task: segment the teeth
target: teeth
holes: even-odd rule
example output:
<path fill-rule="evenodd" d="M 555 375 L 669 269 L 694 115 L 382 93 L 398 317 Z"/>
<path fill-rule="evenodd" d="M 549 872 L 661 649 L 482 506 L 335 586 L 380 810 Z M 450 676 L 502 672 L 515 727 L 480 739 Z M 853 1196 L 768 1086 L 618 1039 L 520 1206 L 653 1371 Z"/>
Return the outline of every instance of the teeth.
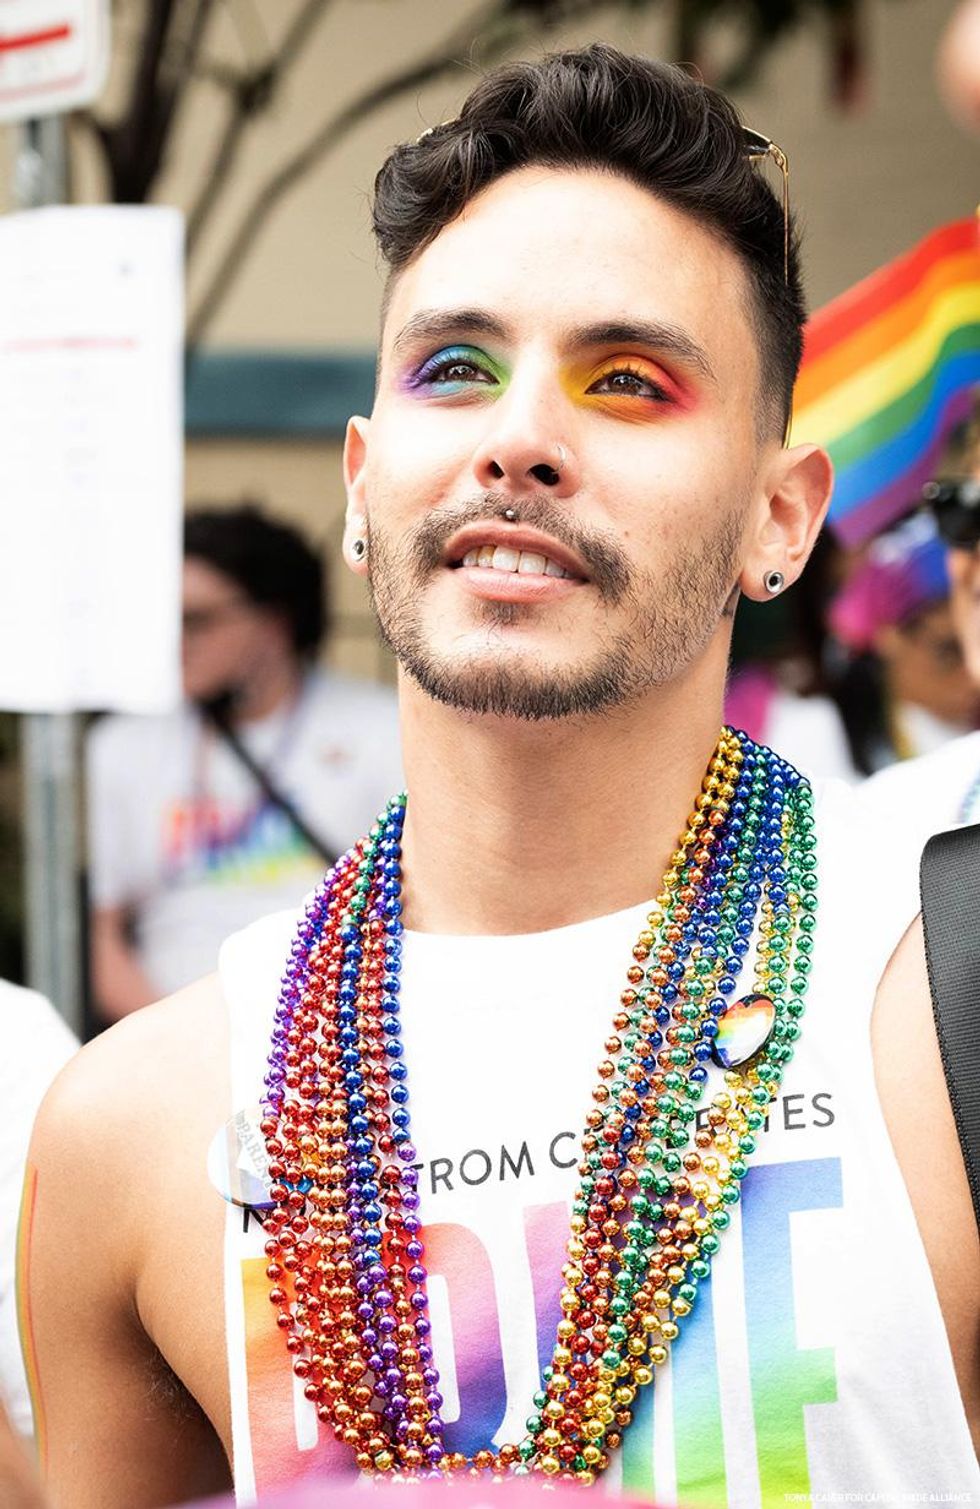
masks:
<path fill-rule="evenodd" d="M 519 551 L 509 547 L 487 545 L 467 551 L 460 564 L 467 567 L 478 566 L 485 569 L 493 569 L 507 573 L 539 574 L 566 579 L 572 575 L 554 561 L 540 553 Z"/>

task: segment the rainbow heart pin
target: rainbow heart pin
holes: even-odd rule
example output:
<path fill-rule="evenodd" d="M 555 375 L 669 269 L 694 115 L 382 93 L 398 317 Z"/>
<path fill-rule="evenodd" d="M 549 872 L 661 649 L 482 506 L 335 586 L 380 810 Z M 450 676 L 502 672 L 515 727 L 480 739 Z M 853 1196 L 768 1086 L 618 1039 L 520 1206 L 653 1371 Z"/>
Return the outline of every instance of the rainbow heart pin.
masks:
<path fill-rule="evenodd" d="M 767 995 L 749 994 L 730 1005 L 718 1019 L 718 1031 L 713 1043 L 712 1052 L 714 1059 L 722 1068 L 731 1069 L 746 1062 L 762 1048 L 772 1034 L 776 1016 L 774 1003 Z"/>

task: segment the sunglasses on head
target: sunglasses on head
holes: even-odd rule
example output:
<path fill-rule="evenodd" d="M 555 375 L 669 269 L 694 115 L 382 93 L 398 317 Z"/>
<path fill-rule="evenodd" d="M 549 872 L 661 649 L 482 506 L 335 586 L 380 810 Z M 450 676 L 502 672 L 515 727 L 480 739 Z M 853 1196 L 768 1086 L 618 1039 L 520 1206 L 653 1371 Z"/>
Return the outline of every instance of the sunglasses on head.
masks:
<path fill-rule="evenodd" d="M 934 517 L 939 535 L 945 544 L 953 548 L 973 550 L 980 542 L 980 481 L 972 479 L 938 479 L 929 482 L 923 487 L 922 500 Z"/>

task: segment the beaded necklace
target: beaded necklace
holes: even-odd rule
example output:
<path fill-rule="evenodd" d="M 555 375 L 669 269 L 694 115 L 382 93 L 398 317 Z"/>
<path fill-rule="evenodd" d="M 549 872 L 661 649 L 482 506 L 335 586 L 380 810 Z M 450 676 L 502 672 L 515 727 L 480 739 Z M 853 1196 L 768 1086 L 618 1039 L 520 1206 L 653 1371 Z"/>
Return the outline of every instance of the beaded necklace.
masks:
<path fill-rule="evenodd" d="M 398 1012 L 402 938 L 400 859 L 405 797 L 394 798 L 368 836 L 337 863 L 308 907 L 292 949 L 276 1012 L 261 1126 L 270 1159 L 271 1203 L 264 1222 L 270 1299 L 306 1396 L 368 1474 L 542 1473 L 591 1485 L 630 1424 L 636 1392 L 650 1383 L 693 1306 L 738 1196 L 748 1161 L 799 1034 L 816 920 L 816 863 L 812 795 L 808 782 L 770 750 L 725 727 L 628 969 L 587 1116 L 560 1290 L 561 1321 L 521 1442 L 482 1448 L 470 1458 L 446 1450 L 428 1307 L 416 1150 L 411 1140 L 408 1083 Z M 754 940 L 754 992 L 733 1002 L 738 974 Z M 724 1067 L 723 1087 L 706 1103 L 709 1059 Z"/>

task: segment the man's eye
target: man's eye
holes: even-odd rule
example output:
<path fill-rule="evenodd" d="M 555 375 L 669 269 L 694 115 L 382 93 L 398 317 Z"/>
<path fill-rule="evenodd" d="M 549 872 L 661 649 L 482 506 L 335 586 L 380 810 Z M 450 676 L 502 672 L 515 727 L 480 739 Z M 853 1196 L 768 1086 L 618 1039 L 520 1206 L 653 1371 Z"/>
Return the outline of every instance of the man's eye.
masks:
<path fill-rule="evenodd" d="M 592 394 L 617 394 L 629 397 L 646 398 L 663 402 L 669 401 L 670 396 L 666 390 L 645 373 L 628 368 L 619 368 L 603 374 L 589 387 L 588 392 Z"/>
<path fill-rule="evenodd" d="M 437 383 L 478 381 L 494 381 L 490 375 L 470 362 L 460 361 L 453 361 L 442 364 L 433 370 L 428 376 L 429 381 Z"/>
<path fill-rule="evenodd" d="M 480 354 L 466 350 L 444 350 L 429 358 L 418 370 L 413 381 L 413 386 L 455 388 L 477 384 L 488 385 L 499 385 L 500 377 L 487 360 L 481 358 Z"/>

